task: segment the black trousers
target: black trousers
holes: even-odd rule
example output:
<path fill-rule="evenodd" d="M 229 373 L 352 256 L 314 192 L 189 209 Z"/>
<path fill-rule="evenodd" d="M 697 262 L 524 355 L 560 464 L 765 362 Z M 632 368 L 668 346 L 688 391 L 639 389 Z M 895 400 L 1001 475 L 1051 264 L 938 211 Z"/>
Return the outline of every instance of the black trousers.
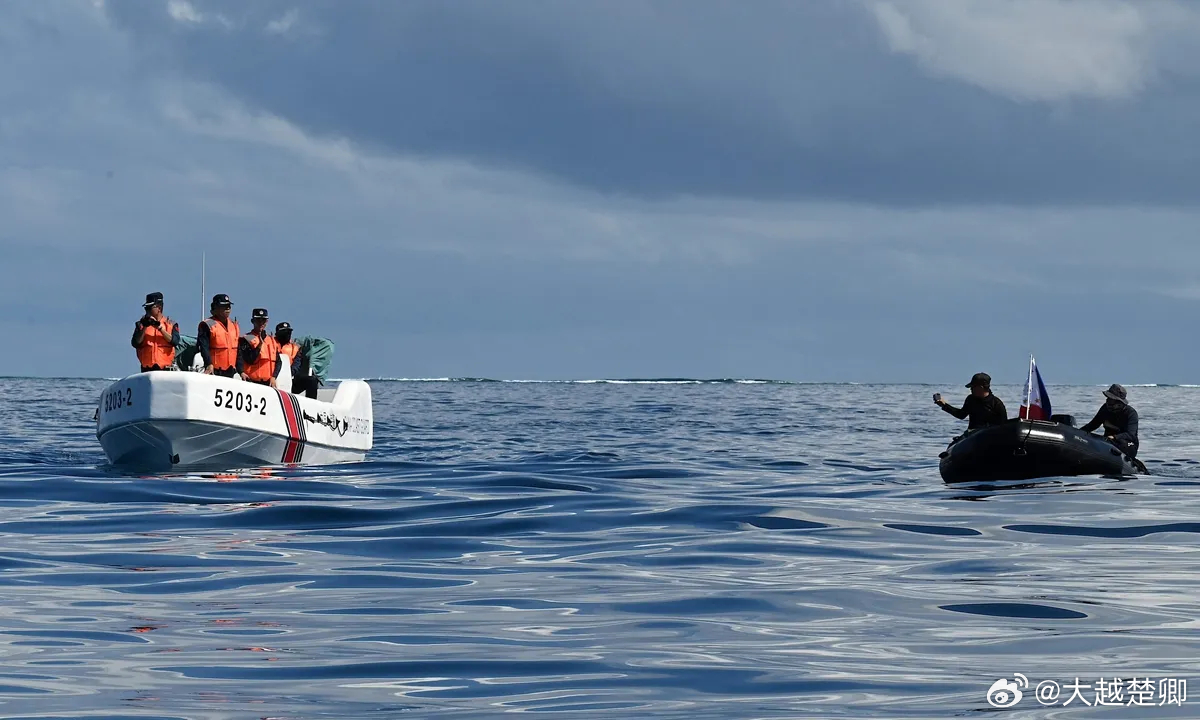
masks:
<path fill-rule="evenodd" d="M 311 399 L 316 399 L 318 392 L 318 378 L 313 374 L 308 376 L 302 376 L 294 377 L 291 390 L 293 394 L 304 394 Z"/>
<path fill-rule="evenodd" d="M 214 369 L 212 374 L 217 375 L 224 377 L 231 378 L 237 373 L 236 367 L 233 367 L 225 369 Z"/>
<path fill-rule="evenodd" d="M 1125 454 L 1131 458 L 1136 458 L 1139 447 L 1137 444 L 1126 442 L 1122 440 L 1118 440 L 1114 438 L 1110 442 Z"/>

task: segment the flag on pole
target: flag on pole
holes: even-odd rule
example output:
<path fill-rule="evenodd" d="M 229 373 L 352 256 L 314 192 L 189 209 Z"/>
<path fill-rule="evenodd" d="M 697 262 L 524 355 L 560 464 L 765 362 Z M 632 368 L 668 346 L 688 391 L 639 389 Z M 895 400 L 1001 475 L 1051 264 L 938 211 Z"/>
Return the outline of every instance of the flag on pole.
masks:
<path fill-rule="evenodd" d="M 1020 408 L 1019 417 L 1034 420 L 1049 420 L 1052 414 L 1050 400 L 1033 356 L 1031 355 L 1028 375 L 1024 390 L 1025 399 Z"/>

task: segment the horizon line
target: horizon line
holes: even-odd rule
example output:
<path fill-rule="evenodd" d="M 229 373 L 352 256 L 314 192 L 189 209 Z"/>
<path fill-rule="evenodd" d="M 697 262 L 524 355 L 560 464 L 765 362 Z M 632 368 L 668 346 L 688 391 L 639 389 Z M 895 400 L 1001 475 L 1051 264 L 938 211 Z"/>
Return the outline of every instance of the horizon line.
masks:
<path fill-rule="evenodd" d="M 328 382 L 340 382 L 344 380 L 359 380 L 367 382 L 456 383 L 559 384 L 734 384 L 815 385 L 872 386 L 921 386 L 930 387 L 959 386 L 961 382 L 893 381 L 796 380 L 764 378 L 715 377 L 711 378 L 693 377 L 629 377 L 554 379 L 492 378 L 479 376 L 435 377 L 362 376 L 329 378 Z M 124 378 L 105 376 L 72 376 L 0 375 L 0 380 L 55 380 L 116 381 Z M 1200 384 L 1178 383 L 1126 383 L 1127 387 L 1147 388 L 1152 387 L 1200 387 Z M 1046 383 L 1046 387 L 1108 387 L 1109 383 Z M 1024 387 L 1022 382 L 994 383 L 997 387 Z"/>

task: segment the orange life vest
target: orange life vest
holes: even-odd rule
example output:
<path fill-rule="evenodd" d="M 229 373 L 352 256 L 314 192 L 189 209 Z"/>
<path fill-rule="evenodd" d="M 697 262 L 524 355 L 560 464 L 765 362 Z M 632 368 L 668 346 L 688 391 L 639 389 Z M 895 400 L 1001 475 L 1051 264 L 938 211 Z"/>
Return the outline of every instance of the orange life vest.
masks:
<path fill-rule="evenodd" d="M 289 365 L 294 362 L 300 353 L 300 346 L 292 340 L 287 343 L 279 346 L 278 352 L 287 355 L 289 363 Z M 278 345 L 278 341 L 276 338 L 276 342 Z"/>
<path fill-rule="evenodd" d="M 209 327 L 210 342 L 209 347 L 211 363 L 214 371 L 231 369 L 237 367 L 238 342 L 240 335 L 240 330 L 238 324 L 235 320 L 228 320 L 228 326 L 211 317 L 202 322 Z"/>
<path fill-rule="evenodd" d="M 274 378 L 279 348 L 278 343 L 271 334 L 261 338 L 251 333 L 246 335 L 246 339 L 252 348 L 257 348 L 261 345 L 258 358 L 246 367 L 243 374 L 246 380 L 266 382 Z"/>
<path fill-rule="evenodd" d="M 142 369 L 156 367 L 163 369 L 168 369 L 173 365 L 175 358 L 175 348 L 172 342 L 172 332 L 173 322 L 164 314 L 160 319 L 159 327 L 151 326 L 143 328 L 143 341 L 135 350 Z"/>

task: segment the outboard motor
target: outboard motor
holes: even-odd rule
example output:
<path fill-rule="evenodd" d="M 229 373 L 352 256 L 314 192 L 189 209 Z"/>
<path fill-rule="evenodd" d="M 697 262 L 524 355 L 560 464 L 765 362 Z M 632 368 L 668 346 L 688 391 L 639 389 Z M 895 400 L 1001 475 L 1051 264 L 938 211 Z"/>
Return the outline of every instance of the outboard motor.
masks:
<path fill-rule="evenodd" d="M 1051 422 L 1062 424 L 1071 427 L 1075 427 L 1075 419 L 1073 415 L 1067 414 L 1055 414 L 1050 417 Z"/>

